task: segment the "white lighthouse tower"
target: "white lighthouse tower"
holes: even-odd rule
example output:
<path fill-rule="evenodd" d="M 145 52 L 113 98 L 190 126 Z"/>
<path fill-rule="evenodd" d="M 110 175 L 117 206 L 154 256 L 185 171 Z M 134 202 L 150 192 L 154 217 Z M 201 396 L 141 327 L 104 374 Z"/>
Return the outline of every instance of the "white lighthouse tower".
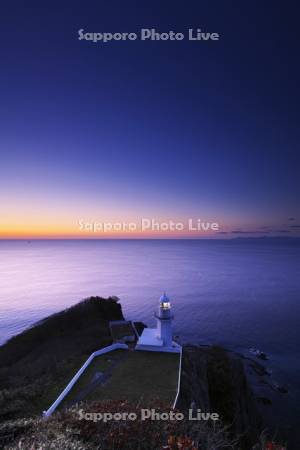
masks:
<path fill-rule="evenodd" d="M 142 334 L 139 338 L 136 346 L 136 350 L 143 350 L 163 352 L 173 352 L 175 353 L 180 352 L 181 347 L 177 343 L 173 341 L 172 324 L 173 316 L 171 312 L 171 304 L 169 299 L 165 293 L 160 297 L 159 302 L 158 311 L 154 314 L 157 322 L 157 328 L 145 328 Z"/>
<path fill-rule="evenodd" d="M 171 306 L 169 298 L 166 296 L 165 292 L 160 298 L 159 304 L 158 311 L 155 315 L 157 322 L 157 332 L 156 334 L 158 339 L 162 341 L 164 346 L 172 346 L 172 324 L 173 316 L 171 313 Z"/>

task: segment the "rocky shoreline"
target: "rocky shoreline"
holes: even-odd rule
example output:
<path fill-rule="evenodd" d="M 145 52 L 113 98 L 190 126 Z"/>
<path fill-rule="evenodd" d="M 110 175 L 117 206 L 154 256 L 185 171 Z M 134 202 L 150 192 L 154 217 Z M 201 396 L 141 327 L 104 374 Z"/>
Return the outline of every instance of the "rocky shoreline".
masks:
<path fill-rule="evenodd" d="M 53 447 L 45 424 L 41 420 L 41 413 L 55 398 L 74 372 L 90 353 L 112 342 L 109 327 L 109 320 L 123 320 L 122 308 L 115 298 L 104 299 L 97 297 L 92 297 L 73 307 L 47 318 L 28 330 L 11 339 L 0 348 L 0 447 L 9 449 L 26 448 L 19 445 L 20 439 L 29 439 L 33 449 L 38 448 L 30 433 L 38 428 L 46 440 L 41 448 L 65 449 L 70 447 Z M 183 349 L 180 396 L 176 407 L 183 412 L 190 409 L 219 414 L 225 431 L 222 435 L 224 448 L 232 442 L 232 448 L 244 450 L 264 448 L 259 444 L 265 424 L 261 407 L 268 403 L 268 397 L 254 392 L 252 385 L 254 378 L 253 373 L 260 379 L 266 375 L 264 367 L 254 360 L 218 347 L 207 346 L 185 345 Z M 50 421 L 51 433 L 55 433 L 55 425 L 60 433 L 65 433 L 73 420 L 68 415 L 59 423 L 56 416 Z M 167 430 L 163 428 L 160 432 L 162 441 L 167 438 Z M 209 430 L 208 437 L 202 437 L 208 441 L 214 434 L 215 430 Z M 81 443 L 78 448 L 86 449 L 95 447 Z M 186 432 L 194 436 L 195 429 L 190 430 L 188 423 Z M 223 449 L 221 445 L 212 447 L 206 449 Z"/>

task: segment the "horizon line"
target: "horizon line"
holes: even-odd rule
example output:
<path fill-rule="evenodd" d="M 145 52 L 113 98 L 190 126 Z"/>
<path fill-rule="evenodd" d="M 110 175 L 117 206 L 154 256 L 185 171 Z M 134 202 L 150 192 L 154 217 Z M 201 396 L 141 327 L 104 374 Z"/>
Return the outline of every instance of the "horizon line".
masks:
<path fill-rule="evenodd" d="M 154 237 L 102 237 L 89 238 L 69 237 L 0 237 L 0 241 L 25 241 L 29 242 L 34 241 L 47 241 L 45 240 L 54 241 L 62 240 L 79 241 L 108 241 L 117 240 L 115 241 L 124 240 L 135 240 L 133 241 L 142 240 L 205 240 L 203 241 L 214 240 L 218 241 L 221 240 L 243 240 L 248 239 L 252 240 L 263 239 L 281 239 L 283 240 L 300 239 L 300 236 L 288 236 L 276 235 L 272 236 L 268 235 L 257 236 L 242 236 L 238 236 L 218 237 L 206 237 L 208 238 L 200 237 L 164 237 L 166 236 L 152 238 Z"/>

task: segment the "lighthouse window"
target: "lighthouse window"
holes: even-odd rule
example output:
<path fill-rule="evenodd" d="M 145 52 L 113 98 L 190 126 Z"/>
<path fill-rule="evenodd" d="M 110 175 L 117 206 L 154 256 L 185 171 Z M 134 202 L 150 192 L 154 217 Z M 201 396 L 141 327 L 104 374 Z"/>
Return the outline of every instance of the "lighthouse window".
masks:
<path fill-rule="evenodd" d="M 170 307 L 170 303 L 168 302 L 164 302 L 163 301 L 162 306 L 164 309 L 169 309 Z"/>

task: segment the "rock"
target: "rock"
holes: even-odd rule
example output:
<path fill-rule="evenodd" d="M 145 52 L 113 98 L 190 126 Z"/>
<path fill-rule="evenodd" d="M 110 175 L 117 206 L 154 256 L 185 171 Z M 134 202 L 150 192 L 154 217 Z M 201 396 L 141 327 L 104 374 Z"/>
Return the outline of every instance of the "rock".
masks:
<path fill-rule="evenodd" d="M 272 402 L 269 398 L 265 397 L 257 397 L 257 400 L 261 403 L 265 405 L 271 405 L 272 403 Z"/>

